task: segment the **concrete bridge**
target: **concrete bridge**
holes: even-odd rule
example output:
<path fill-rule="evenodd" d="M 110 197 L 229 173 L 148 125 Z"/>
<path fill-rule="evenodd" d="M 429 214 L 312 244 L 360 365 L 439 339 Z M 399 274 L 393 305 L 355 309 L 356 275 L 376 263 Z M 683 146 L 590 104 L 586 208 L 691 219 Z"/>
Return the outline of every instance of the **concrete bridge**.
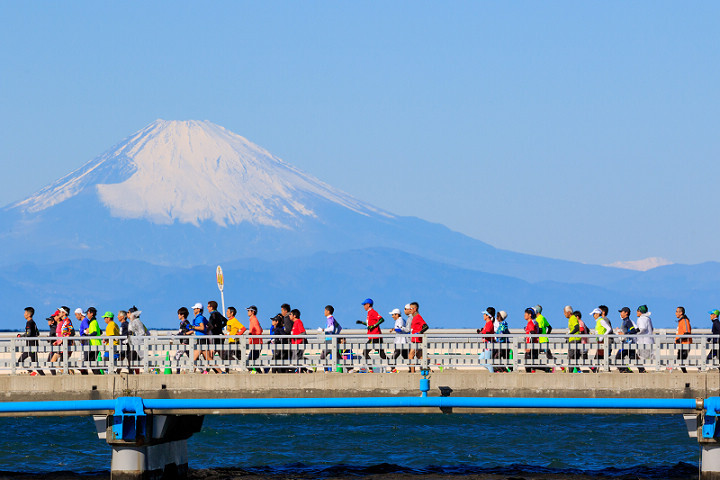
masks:
<path fill-rule="evenodd" d="M 226 398 L 278 398 L 283 397 L 312 398 L 392 396 L 417 396 L 420 374 L 398 373 L 363 373 L 353 374 L 332 372 L 264 374 L 238 373 L 225 374 L 176 374 L 64 375 L 40 377 L 0 375 L 0 390 L 5 402 L 65 400 L 110 400 L 123 396 L 137 396 L 149 399 Z M 482 369 L 431 371 L 429 396 L 498 397 L 531 398 L 535 397 L 630 398 L 679 398 L 690 399 L 720 396 L 720 372 L 716 370 L 684 373 L 677 371 L 649 372 L 645 374 L 627 374 L 614 372 L 561 374 L 529 373 L 500 374 Z"/>
<path fill-rule="evenodd" d="M 525 335 L 509 335 L 506 342 L 487 342 L 476 334 L 426 334 L 412 347 L 423 350 L 423 358 L 394 358 L 394 335 L 368 349 L 367 335 L 348 335 L 341 338 L 320 335 L 296 337 L 306 343 L 251 343 L 246 335 L 229 344 L 223 336 L 215 343 L 201 343 L 191 336 L 185 344 L 170 336 L 148 336 L 130 341 L 111 337 L 102 345 L 91 345 L 79 339 L 61 339 L 60 345 L 34 344 L 32 339 L 8 339 L 0 341 L 1 390 L 0 415 L 94 415 L 99 435 L 113 448 L 112 476 L 113 480 L 181 476 L 187 468 L 187 439 L 202 427 L 203 415 L 238 413 L 320 413 L 339 412 L 365 414 L 375 412 L 418 413 L 683 413 L 690 432 L 702 446 L 702 479 L 720 479 L 720 429 L 715 429 L 720 413 L 720 374 L 713 336 L 694 336 L 692 345 L 676 343 L 674 335 L 656 335 L 650 345 L 629 344 L 611 337 L 601 344 L 598 337 L 587 336 L 587 343 L 570 343 L 565 335 L 552 335 L 546 344 L 528 342 Z M 16 363 L 25 353 L 38 354 L 22 364 Z M 62 358 L 52 363 L 44 358 L 59 352 Z M 195 361 L 192 353 L 214 352 Z M 44 369 L 45 376 L 27 374 Z"/>

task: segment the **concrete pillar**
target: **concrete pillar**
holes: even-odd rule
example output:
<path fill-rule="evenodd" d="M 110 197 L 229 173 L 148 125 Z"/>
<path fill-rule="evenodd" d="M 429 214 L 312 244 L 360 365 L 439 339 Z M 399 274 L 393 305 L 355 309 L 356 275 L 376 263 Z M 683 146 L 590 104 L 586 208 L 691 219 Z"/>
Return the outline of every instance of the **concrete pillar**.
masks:
<path fill-rule="evenodd" d="M 702 450 L 701 457 L 701 467 L 700 480 L 720 480 L 720 444 L 716 443 L 701 443 Z"/>
<path fill-rule="evenodd" d="M 113 431 L 113 415 L 95 417 L 99 438 L 105 438 L 112 449 L 111 480 L 153 480 L 183 478 L 187 477 L 188 461 L 187 440 L 202 427 L 204 415 L 158 415 L 146 414 L 145 431 L 133 439 L 117 438 Z"/>

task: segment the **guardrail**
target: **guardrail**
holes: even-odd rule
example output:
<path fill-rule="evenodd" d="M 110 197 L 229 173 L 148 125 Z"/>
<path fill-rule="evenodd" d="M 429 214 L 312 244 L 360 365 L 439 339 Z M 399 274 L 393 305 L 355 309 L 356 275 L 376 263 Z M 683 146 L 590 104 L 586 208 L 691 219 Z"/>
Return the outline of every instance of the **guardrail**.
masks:
<path fill-rule="evenodd" d="M 705 370 L 720 367 L 720 337 L 709 335 L 657 335 L 645 337 L 552 334 L 548 335 L 495 335 L 427 333 L 423 335 L 377 335 L 357 334 L 334 336 L 318 335 L 286 336 L 181 336 L 92 337 L 98 345 L 92 345 L 91 337 L 37 338 L 18 337 L 0 339 L 0 372 L 14 374 L 62 374 L 173 373 L 249 371 L 253 373 L 280 373 L 314 371 L 337 372 L 384 372 L 423 369 L 485 369 L 496 372 L 523 372 L 624 371 L 641 372 L 650 370 L 681 369 Z M 530 340 L 548 339 L 540 343 L 526 342 Z M 693 343 L 677 343 L 675 339 L 689 341 Z"/>

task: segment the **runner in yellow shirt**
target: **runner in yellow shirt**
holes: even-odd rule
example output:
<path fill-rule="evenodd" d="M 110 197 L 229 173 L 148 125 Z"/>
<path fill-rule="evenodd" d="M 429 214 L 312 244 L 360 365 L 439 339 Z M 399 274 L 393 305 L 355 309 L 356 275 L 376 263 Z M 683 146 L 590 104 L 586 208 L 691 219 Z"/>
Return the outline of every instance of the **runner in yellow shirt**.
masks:
<path fill-rule="evenodd" d="M 239 322 L 239 321 L 236 317 L 237 310 L 232 306 L 227 308 L 226 314 L 227 322 L 226 329 L 227 327 L 227 335 L 232 336 L 243 335 L 247 330 L 245 326 Z M 238 340 L 234 338 L 230 338 L 228 342 L 230 348 L 227 356 L 224 360 L 230 360 L 234 358 L 241 361 L 242 352 L 239 350 L 240 346 Z"/>

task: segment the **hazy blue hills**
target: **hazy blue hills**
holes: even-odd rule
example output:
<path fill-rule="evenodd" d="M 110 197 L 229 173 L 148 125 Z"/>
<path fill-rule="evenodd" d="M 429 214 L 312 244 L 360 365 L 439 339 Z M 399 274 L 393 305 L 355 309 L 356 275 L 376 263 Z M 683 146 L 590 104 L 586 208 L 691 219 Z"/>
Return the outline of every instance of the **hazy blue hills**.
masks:
<path fill-rule="evenodd" d="M 568 303 L 586 313 L 602 302 L 616 310 L 625 304 L 633 308 L 646 302 L 655 314 L 656 327 L 674 327 L 674 307 L 679 304 L 686 305 L 693 324 L 699 326 L 705 322 L 709 299 L 706 291 L 696 291 L 686 278 L 670 277 L 667 282 L 676 282 L 672 296 L 654 294 L 652 288 L 642 292 L 639 281 L 635 291 L 612 289 L 595 285 L 554 282 L 531 283 L 515 278 L 456 267 L 392 249 L 377 248 L 333 253 L 322 252 L 299 258 L 269 261 L 254 259 L 224 263 L 226 306 L 234 305 L 241 310 L 251 304 L 259 306 L 262 323 L 269 327 L 268 319 L 278 311 L 281 303 L 287 302 L 301 310 L 307 329 L 322 326 L 324 306 L 329 303 L 336 307 L 338 319 L 348 327 L 364 315 L 360 302 L 367 297 L 373 298 L 381 315 L 414 300 L 420 303 L 421 311 L 433 327 L 474 328 L 481 326 L 481 310 L 490 305 L 509 311 L 511 328 L 523 328 L 522 313 L 525 307 L 541 303 L 550 322 L 561 327 L 566 325 L 561 308 Z M 143 319 L 152 327 L 174 327 L 177 323 L 176 308 L 220 298 L 215 282 L 215 266 L 177 267 L 162 267 L 139 261 L 115 261 L 77 260 L 50 264 L 42 267 L 32 264 L 18 264 L 0 269 L 0 300 L 5 307 L 0 328 L 22 328 L 22 307 L 32 304 L 38 311 L 38 319 L 43 318 L 63 303 L 73 308 L 94 305 L 101 311 L 125 309 L 135 304 L 143 311 Z"/>

